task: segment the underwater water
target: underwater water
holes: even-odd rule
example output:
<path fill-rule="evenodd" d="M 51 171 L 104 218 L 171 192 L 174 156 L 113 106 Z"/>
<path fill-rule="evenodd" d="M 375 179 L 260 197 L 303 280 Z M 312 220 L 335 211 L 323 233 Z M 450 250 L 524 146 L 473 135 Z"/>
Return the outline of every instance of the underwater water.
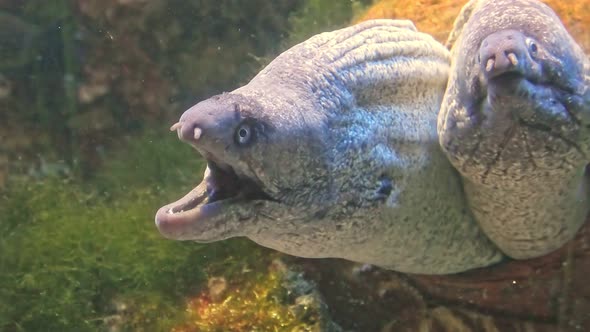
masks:
<path fill-rule="evenodd" d="M 524 262 L 512 261 L 497 267 L 450 276 L 433 276 L 405 274 L 336 259 L 306 259 L 285 255 L 240 237 L 206 244 L 165 239 L 153 223 L 157 209 L 190 191 L 202 179 L 207 161 L 169 130 L 184 111 L 197 102 L 244 85 L 282 51 L 314 35 L 374 18 L 409 18 L 420 29 L 444 44 L 464 1 L 348 0 L 255 0 L 247 1 L 215 0 L 0 0 L 0 331 L 482 331 L 590 331 L 590 283 L 584 282 L 590 273 L 590 231 L 586 225 L 566 246 L 541 259 Z M 586 53 L 590 51 L 590 0 L 572 1 L 547 1 Z"/>

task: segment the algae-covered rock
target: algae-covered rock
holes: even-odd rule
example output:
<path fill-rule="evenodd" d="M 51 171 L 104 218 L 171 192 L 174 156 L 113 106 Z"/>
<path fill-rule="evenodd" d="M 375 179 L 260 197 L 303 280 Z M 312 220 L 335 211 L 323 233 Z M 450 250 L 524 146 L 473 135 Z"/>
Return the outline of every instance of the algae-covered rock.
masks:
<path fill-rule="evenodd" d="M 428 33 L 435 37 L 439 41 L 444 43 L 453 27 L 453 23 L 463 6 L 468 1 L 464 0 L 427 0 L 423 1 L 399 0 L 379 0 L 364 13 L 357 21 L 362 21 L 371 19 L 386 18 L 411 19 L 420 31 Z M 569 1 L 551 0 L 541 0 L 547 4 L 556 12 L 577 42 L 588 52 L 590 49 L 590 30 L 587 28 L 590 23 L 590 0 Z"/>
<path fill-rule="evenodd" d="M 238 331 L 312 331 L 341 332 L 341 328 L 331 320 L 326 304 L 313 283 L 305 279 L 302 273 L 295 270 L 279 259 L 272 259 L 273 255 L 264 255 L 254 264 L 242 262 L 243 269 L 241 273 L 222 276 L 210 277 L 208 283 L 209 287 L 194 298 L 188 301 L 186 322 L 172 329 L 176 332 Z"/>

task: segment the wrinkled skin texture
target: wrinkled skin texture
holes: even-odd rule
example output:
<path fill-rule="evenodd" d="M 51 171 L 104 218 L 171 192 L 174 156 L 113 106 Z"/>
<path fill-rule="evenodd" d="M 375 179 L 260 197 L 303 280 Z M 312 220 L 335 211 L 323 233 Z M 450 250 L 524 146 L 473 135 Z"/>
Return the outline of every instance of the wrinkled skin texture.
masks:
<path fill-rule="evenodd" d="M 334 257 L 372 264 L 397 271 L 432 274 L 454 273 L 492 264 L 504 257 L 482 233 L 467 206 L 459 177 L 440 149 L 436 129 L 436 119 L 448 76 L 449 52 L 428 35 L 417 32 L 409 21 L 375 20 L 340 30 L 315 36 L 280 55 L 246 85 L 234 91 L 214 97 L 197 104 L 183 114 L 179 122 L 172 127 L 181 139 L 195 147 L 209 162 L 203 182 L 184 198 L 161 208 L 156 215 L 156 223 L 161 233 L 168 238 L 206 242 L 237 236 L 245 236 L 264 246 L 301 257 Z"/>
<path fill-rule="evenodd" d="M 447 42 L 452 46 L 452 68 L 439 118 L 438 128 L 441 146 L 464 179 L 465 192 L 472 211 L 485 233 L 504 253 L 513 258 L 524 259 L 541 256 L 557 249 L 572 238 L 584 222 L 590 206 L 587 166 L 590 159 L 590 65 L 587 58 L 550 8 L 537 1 L 478 0 L 469 2 L 463 9 Z"/>
<path fill-rule="evenodd" d="M 173 127 L 182 139 L 195 147 L 210 163 L 203 182 L 186 197 L 159 210 L 155 219 L 159 229 L 168 238 L 206 242 L 244 235 L 262 245 L 300 257 L 337 257 L 403 272 L 430 274 L 447 274 L 491 265 L 503 259 L 503 252 L 514 258 L 538 257 L 554 250 L 573 237 L 588 211 L 587 179 L 584 174 L 588 145 L 588 62 L 549 9 L 531 1 L 501 2 L 472 1 L 465 7 L 449 40 L 454 43 L 452 72 L 445 97 L 442 101 L 448 67 L 446 50 L 405 21 L 374 21 L 316 36 L 282 54 L 245 86 L 194 105 Z M 512 20 L 486 18 L 489 12 L 498 17 L 508 13 Z M 439 117 L 437 138 L 436 118 L 441 100 L 444 105 Z M 543 36 L 529 35 L 529 24 L 538 25 L 532 31 Z M 446 158 L 459 170 L 462 181 Z"/>

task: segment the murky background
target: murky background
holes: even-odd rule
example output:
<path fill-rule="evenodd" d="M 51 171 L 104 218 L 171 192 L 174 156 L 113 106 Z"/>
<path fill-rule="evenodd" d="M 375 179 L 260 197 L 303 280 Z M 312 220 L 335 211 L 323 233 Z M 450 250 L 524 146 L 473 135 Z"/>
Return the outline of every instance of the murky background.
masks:
<path fill-rule="evenodd" d="M 202 99 L 243 85 L 279 52 L 319 32 L 333 30 L 369 18 L 411 18 L 419 28 L 444 42 L 464 1 L 348 0 L 0 0 L 0 331 L 419 331 L 490 331 L 494 330 L 590 331 L 590 288 L 583 280 L 590 272 L 589 231 L 582 231 L 576 242 L 542 262 L 508 266 L 494 272 L 474 273 L 457 278 L 408 276 L 359 266 L 336 260 L 308 260 L 286 257 L 239 238 L 206 245 L 169 241 L 160 236 L 153 223 L 154 212 L 163 204 L 176 199 L 200 181 L 204 165 L 190 147 L 167 130 L 185 109 Z M 590 0 L 576 1 L 549 1 L 581 46 L 590 51 Z"/>

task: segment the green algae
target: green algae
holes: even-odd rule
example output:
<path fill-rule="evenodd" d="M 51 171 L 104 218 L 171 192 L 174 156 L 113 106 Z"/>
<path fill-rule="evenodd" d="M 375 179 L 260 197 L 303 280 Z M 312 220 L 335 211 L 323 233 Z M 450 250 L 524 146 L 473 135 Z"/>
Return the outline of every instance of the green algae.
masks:
<path fill-rule="evenodd" d="M 84 183 L 74 179 L 51 177 L 38 181 L 14 178 L 0 199 L 0 320 L 0 330 L 17 331 L 90 331 L 115 323 L 126 329 L 166 330 L 183 319 L 183 298 L 199 293 L 208 274 L 207 269 L 210 265 L 227 275 L 241 270 L 244 263 L 257 261 L 260 249 L 245 241 L 233 241 L 205 246 L 189 242 L 170 241 L 161 237 L 153 223 L 153 217 L 157 207 L 181 195 L 200 180 L 204 163 L 188 147 L 180 144 L 174 136 L 167 133 L 152 134 L 139 137 L 125 146 L 125 151 L 113 156 L 96 178 Z M 245 257 L 232 258 L 238 252 Z"/>
<path fill-rule="evenodd" d="M 124 167 L 120 160 L 106 166 L 94 181 L 82 183 L 73 179 L 47 178 L 39 182 L 23 179 L 14 179 L 0 199 L 0 315 L 1 329 L 31 331 L 42 330 L 92 330 L 104 323 L 102 319 L 114 314 L 115 300 L 143 303 L 131 316 L 159 317 L 150 324 L 159 329 L 175 316 L 178 310 L 172 310 L 177 300 L 186 294 L 205 277 L 202 266 L 206 260 L 201 253 L 202 245 L 164 240 L 153 225 L 154 209 L 161 204 L 165 189 L 181 192 L 191 183 L 183 183 L 183 177 L 169 178 L 167 185 L 159 186 L 152 180 L 169 165 L 173 168 L 198 169 L 201 163 L 195 158 L 185 158 L 186 150 L 170 148 L 178 141 L 143 138 L 128 146 L 129 152 L 124 156 L 139 163 Z M 121 181 L 130 178 L 133 189 Z M 147 181 L 139 185 L 139 180 L 143 176 Z M 150 301 L 132 300 L 147 297 Z M 109 181 L 119 187 L 108 186 Z M 163 150 L 170 153 L 159 155 Z"/>
<path fill-rule="evenodd" d="M 84 181 L 51 175 L 39 180 L 12 178 L 0 200 L 0 331 L 97 331 L 109 329 L 124 331 L 151 330 L 219 331 L 229 326 L 241 326 L 246 329 L 276 330 L 286 326 L 304 331 L 317 322 L 299 318 L 290 311 L 288 293 L 281 282 L 285 273 L 272 269 L 272 262 L 279 254 L 256 245 L 248 240 L 236 239 L 205 245 L 167 240 L 160 235 L 153 223 L 154 211 L 160 206 L 179 197 L 200 181 L 204 163 L 189 146 L 179 143 L 176 137 L 166 132 L 150 132 L 123 144 L 120 152 L 110 156 L 103 169 L 92 179 Z M 208 294 L 208 282 L 213 278 L 222 278 L 229 281 L 228 291 L 223 301 L 203 307 L 203 294 Z M 201 316 L 194 316 L 194 303 L 199 303 Z M 233 314 L 221 319 L 219 308 Z"/>

